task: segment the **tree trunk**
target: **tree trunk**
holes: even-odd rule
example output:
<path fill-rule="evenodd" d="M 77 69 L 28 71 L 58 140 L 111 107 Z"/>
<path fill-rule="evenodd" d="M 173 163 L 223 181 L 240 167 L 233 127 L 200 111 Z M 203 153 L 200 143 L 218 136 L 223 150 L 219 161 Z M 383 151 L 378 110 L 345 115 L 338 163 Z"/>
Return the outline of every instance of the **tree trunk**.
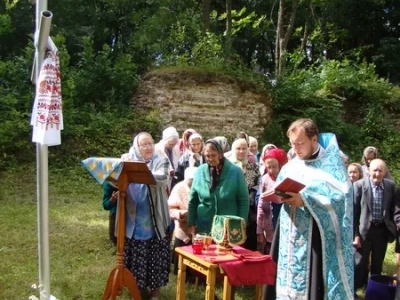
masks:
<path fill-rule="evenodd" d="M 283 28 L 284 16 L 284 0 L 280 0 L 279 4 L 278 17 L 277 27 L 276 34 L 275 56 L 275 71 L 276 75 L 280 75 L 280 74 L 281 66 L 280 68 L 281 63 L 280 56 L 281 58 L 280 51 L 281 51 L 280 44 L 280 38 L 284 30 Z"/>
<path fill-rule="evenodd" d="M 226 59 L 230 59 L 232 44 L 232 36 L 231 38 L 232 30 L 232 17 L 231 13 L 232 9 L 232 1 L 230 0 L 226 0 L 226 15 L 227 13 L 226 20 L 226 36 L 225 49 Z"/>
<path fill-rule="evenodd" d="M 308 4 L 306 8 L 306 18 L 304 28 L 303 36 L 300 48 L 300 51 L 305 53 L 306 57 L 307 56 L 306 49 L 308 39 L 309 31 L 310 14 L 311 8 L 309 7 L 313 4 L 309 3 Z"/>
<path fill-rule="evenodd" d="M 208 31 L 210 31 L 210 15 L 211 7 L 210 9 L 211 4 L 211 0 L 203 0 L 202 3 L 202 12 L 203 30 L 203 34 L 204 34 Z"/>
<path fill-rule="evenodd" d="M 284 24 L 285 15 L 284 0 L 280 0 L 280 4 L 278 13 L 277 36 L 277 46 L 278 48 L 275 55 L 277 66 L 276 64 L 277 75 L 281 75 L 286 65 L 285 56 L 289 39 L 293 31 L 297 9 L 298 4 L 299 0 L 292 0 L 291 11 L 289 17 L 289 22 L 285 33 Z"/>

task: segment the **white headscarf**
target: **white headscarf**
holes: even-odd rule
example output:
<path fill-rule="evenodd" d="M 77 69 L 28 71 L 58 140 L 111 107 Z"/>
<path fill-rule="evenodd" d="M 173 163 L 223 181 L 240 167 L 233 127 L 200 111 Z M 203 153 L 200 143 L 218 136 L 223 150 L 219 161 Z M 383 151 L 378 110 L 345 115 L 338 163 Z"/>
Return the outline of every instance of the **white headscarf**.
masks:
<path fill-rule="evenodd" d="M 193 133 L 189 138 L 189 143 L 193 141 L 195 139 L 200 139 L 202 146 L 199 153 L 193 153 L 193 151 L 191 149 L 190 143 L 189 145 L 189 149 L 187 150 L 190 154 L 189 161 L 189 165 L 190 167 L 194 167 L 197 161 L 201 165 L 203 162 L 203 157 L 201 153 L 203 149 L 203 139 L 201 135 L 197 133 Z"/>
<path fill-rule="evenodd" d="M 240 139 L 235 140 L 232 145 L 232 154 L 229 158 L 230 161 L 234 164 L 238 166 L 244 171 L 248 162 L 247 158 L 248 152 L 248 145 L 246 139 L 242 138 L 238 138 Z M 247 152 L 244 154 L 244 158 L 241 160 L 238 159 L 236 155 L 236 151 L 235 148 L 241 144 L 245 144 L 247 148 Z"/>
<path fill-rule="evenodd" d="M 148 160 L 144 160 L 140 152 L 139 143 L 139 137 L 142 135 L 146 135 L 150 137 L 152 136 L 149 133 L 145 132 L 140 132 L 140 133 L 136 135 L 134 139 L 131 147 L 130 147 L 128 155 L 126 156 L 129 160 L 138 161 L 144 161 L 147 163 L 153 160 L 156 156 L 155 154 L 149 159 Z"/>
<path fill-rule="evenodd" d="M 174 138 L 179 139 L 179 135 L 175 127 L 171 126 L 164 129 L 162 136 L 163 141 L 164 140 L 169 140 L 167 139 Z"/>

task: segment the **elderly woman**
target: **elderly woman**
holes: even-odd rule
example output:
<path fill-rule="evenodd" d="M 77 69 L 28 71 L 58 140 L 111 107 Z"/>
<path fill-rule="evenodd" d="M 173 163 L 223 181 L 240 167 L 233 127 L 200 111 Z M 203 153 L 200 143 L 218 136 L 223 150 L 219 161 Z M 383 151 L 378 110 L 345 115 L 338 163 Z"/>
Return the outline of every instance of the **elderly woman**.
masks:
<path fill-rule="evenodd" d="M 276 148 L 278 147 L 273 144 L 266 144 L 263 148 L 260 154 L 260 162 L 259 160 L 260 166 L 260 175 L 262 176 L 264 175 L 266 171 L 265 172 L 265 167 L 263 159 L 264 155 L 269 151 L 273 149 L 278 149 Z"/>
<path fill-rule="evenodd" d="M 204 148 L 204 156 L 207 163 L 199 166 L 194 179 L 189 197 L 188 216 L 188 225 L 193 236 L 197 232 L 210 233 L 214 216 L 217 215 L 232 215 L 240 217 L 247 221 L 249 207 L 248 190 L 246 181 L 242 170 L 236 166 L 224 157 L 222 148 L 218 141 L 211 139 L 206 142 Z"/>
<path fill-rule="evenodd" d="M 266 252 L 268 252 L 271 244 L 274 231 L 276 227 L 278 218 L 282 204 L 280 203 L 282 198 L 274 194 L 269 194 L 269 191 L 273 189 L 275 184 L 276 179 L 281 169 L 287 162 L 287 155 L 283 149 L 276 148 L 265 153 L 262 159 L 264 162 L 266 171 L 262 178 L 259 190 L 260 196 L 260 200 L 258 201 L 257 218 L 257 241 L 263 245 Z"/>
<path fill-rule="evenodd" d="M 192 134 L 196 133 L 196 130 L 192 129 L 187 129 L 183 132 L 182 136 L 183 137 L 179 140 L 178 145 L 180 153 L 180 155 L 182 155 L 186 152 L 185 151 L 189 149 L 189 139 Z"/>
<path fill-rule="evenodd" d="M 224 154 L 225 153 L 230 151 L 230 145 L 227 138 L 223 136 L 216 136 L 218 137 L 214 137 L 214 141 L 215 139 L 221 146 Z"/>
<path fill-rule="evenodd" d="M 184 181 L 177 183 L 174 187 L 168 200 L 170 216 L 175 222 L 175 229 L 174 233 L 175 237 L 174 248 L 184 246 L 191 244 L 191 236 L 188 228 L 187 219 L 188 209 L 189 195 L 195 173 L 197 169 L 196 167 L 187 167 L 184 173 Z M 177 274 L 178 266 L 178 257 L 174 254 L 174 274 Z"/>
<path fill-rule="evenodd" d="M 125 265 L 132 273 L 135 277 L 140 290 L 150 289 L 150 296 L 152 300 L 159 300 L 159 288 L 163 286 L 167 285 L 170 266 L 170 242 L 167 230 L 170 223 L 169 209 L 167 202 L 166 187 L 168 175 L 169 162 L 167 158 L 158 155 L 154 153 L 154 141 L 149 133 L 142 132 L 135 137 L 128 156 L 130 160 L 145 162 L 155 179 L 157 185 L 136 184 L 132 183 L 128 185 L 126 204 L 126 234 L 124 254 L 125 260 Z"/>
<path fill-rule="evenodd" d="M 353 183 L 358 180 L 363 178 L 363 172 L 362 167 L 360 164 L 356 163 L 350 163 L 347 168 L 349 177 L 351 182 Z"/>
<path fill-rule="evenodd" d="M 178 165 L 176 172 L 176 181 L 179 182 L 184 179 L 184 173 L 186 168 L 191 167 L 197 167 L 204 163 L 204 160 L 202 155 L 203 145 L 203 139 L 201 135 L 197 133 L 193 133 L 189 138 L 189 147 L 181 157 L 179 160 Z"/>
<path fill-rule="evenodd" d="M 246 228 L 246 232 L 247 238 L 245 243 L 244 248 L 251 250 L 257 250 L 256 222 L 257 214 L 257 207 L 255 203 L 255 196 L 257 192 L 258 188 L 258 183 L 260 175 L 258 165 L 254 163 L 248 161 L 248 146 L 247 141 L 243 138 L 239 138 L 233 142 L 232 147 L 232 154 L 229 159 L 232 163 L 238 166 L 243 172 L 245 176 L 247 187 L 249 194 L 249 210 L 248 223 Z"/>
<path fill-rule="evenodd" d="M 378 150 L 377 148 L 372 146 L 369 146 L 365 148 L 363 152 L 362 163 L 362 168 L 364 175 L 365 176 L 369 176 L 369 168 L 370 162 L 374 159 L 378 158 Z M 386 174 L 385 172 L 384 178 L 388 179 L 393 180 L 390 172 L 388 168 L 386 168 Z"/>
<path fill-rule="evenodd" d="M 260 158 L 261 153 L 258 150 L 258 141 L 255 137 L 249 136 L 249 152 L 250 152 L 256 157 L 256 161 L 259 162 L 261 157 Z"/>
<path fill-rule="evenodd" d="M 177 144 L 179 140 L 179 135 L 177 131 L 174 127 L 171 126 L 166 128 L 163 132 L 161 141 L 155 145 L 155 151 L 158 155 L 169 159 L 169 176 L 167 186 L 169 192 L 172 188 L 174 183 L 172 183 L 178 163 L 180 157 L 180 153 L 179 148 Z"/>

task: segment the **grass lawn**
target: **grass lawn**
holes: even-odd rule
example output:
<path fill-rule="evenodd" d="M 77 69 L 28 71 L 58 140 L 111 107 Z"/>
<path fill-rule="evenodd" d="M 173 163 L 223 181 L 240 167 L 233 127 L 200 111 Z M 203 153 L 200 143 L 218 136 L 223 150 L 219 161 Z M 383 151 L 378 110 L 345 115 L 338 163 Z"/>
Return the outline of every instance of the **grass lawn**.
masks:
<path fill-rule="evenodd" d="M 51 170 L 49 177 L 49 200 L 51 293 L 59 299 L 77 300 L 86 299 L 101 299 L 109 273 L 115 265 L 116 259 L 113 248 L 108 240 L 108 212 L 104 211 L 101 204 L 102 194 L 102 188 L 83 168 L 78 167 L 68 170 Z M 0 279 L 0 299 L 5 300 L 26 299 L 33 294 L 37 296 L 37 292 L 31 291 L 31 285 L 38 282 L 37 227 L 36 187 L 35 179 L 36 175 L 34 167 L 23 167 L 17 172 L 4 172 L 0 174 Z M 176 289 L 176 276 L 170 275 L 170 282 L 167 287 L 161 290 L 161 298 L 166 300 L 175 299 Z M 393 251 L 393 245 L 390 245 L 385 260 L 384 272 L 388 274 L 395 274 L 395 255 Z M 204 299 L 205 288 L 201 287 L 196 291 L 192 285 L 188 285 L 186 291 L 186 298 L 191 300 Z M 255 287 L 238 288 L 235 299 L 254 299 Z M 217 295 L 222 296 L 221 285 L 217 285 Z M 126 293 L 117 299 L 130 299 Z"/>
<path fill-rule="evenodd" d="M 71 170 L 52 170 L 49 175 L 49 219 L 51 294 L 62 300 L 101 299 L 108 276 L 116 263 L 115 249 L 108 240 L 108 212 L 102 209 L 102 188 L 83 168 L 77 167 Z M 31 290 L 31 284 L 38 284 L 37 217 L 36 194 L 36 175 L 34 167 L 24 167 L 18 172 L 4 172 L 0 174 L 0 274 L 0 300 L 28 299 L 30 295 L 38 296 L 37 292 Z M 176 277 L 171 275 L 169 285 L 161 290 L 161 299 L 175 299 L 176 291 Z M 194 286 L 187 284 L 186 299 L 204 299 L 205 288 L 201 286 L 195 291 Z M 255 292 L 255 288 L 242 288 L 238 290 L 236 299 L 250 299 Z M 217 295 L 222 296 L 221 284 L 217 286 Z M 117 299 L 130 299 L 125 290 L 125 294 Z"/>

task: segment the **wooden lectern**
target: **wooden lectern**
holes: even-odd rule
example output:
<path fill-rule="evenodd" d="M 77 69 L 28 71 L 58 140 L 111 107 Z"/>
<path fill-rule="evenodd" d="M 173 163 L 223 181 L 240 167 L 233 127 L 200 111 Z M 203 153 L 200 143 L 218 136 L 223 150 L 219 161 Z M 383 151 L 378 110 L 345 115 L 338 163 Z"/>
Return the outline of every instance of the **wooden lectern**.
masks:
<path fill-rule="evenodd" d="M 133 275 L 124 265 L 125 228 L 125 200 L 127 188 L 130 183 L 140 183 L 150 185 L 155 185 L 156 183 L 145 162 L 131 162 L 127 161 L 123 163 L 123 168 L 117 180 L 110 178 L 106 179 L 118 183 L 119 195 L 117 217 L 118 222 L 117 235 L 117 250 L 116 254 L 117 258 L 117 265 L 111 272 L 108 278 L 105 290 L 102 299 L 105 300 L 110 299 L 115 300 L 117 296 L 121 296 L 123 287 L 127 287 L 131 296 L 132 296 L 134 300 L 142 300 L 136 281 Z"/>

